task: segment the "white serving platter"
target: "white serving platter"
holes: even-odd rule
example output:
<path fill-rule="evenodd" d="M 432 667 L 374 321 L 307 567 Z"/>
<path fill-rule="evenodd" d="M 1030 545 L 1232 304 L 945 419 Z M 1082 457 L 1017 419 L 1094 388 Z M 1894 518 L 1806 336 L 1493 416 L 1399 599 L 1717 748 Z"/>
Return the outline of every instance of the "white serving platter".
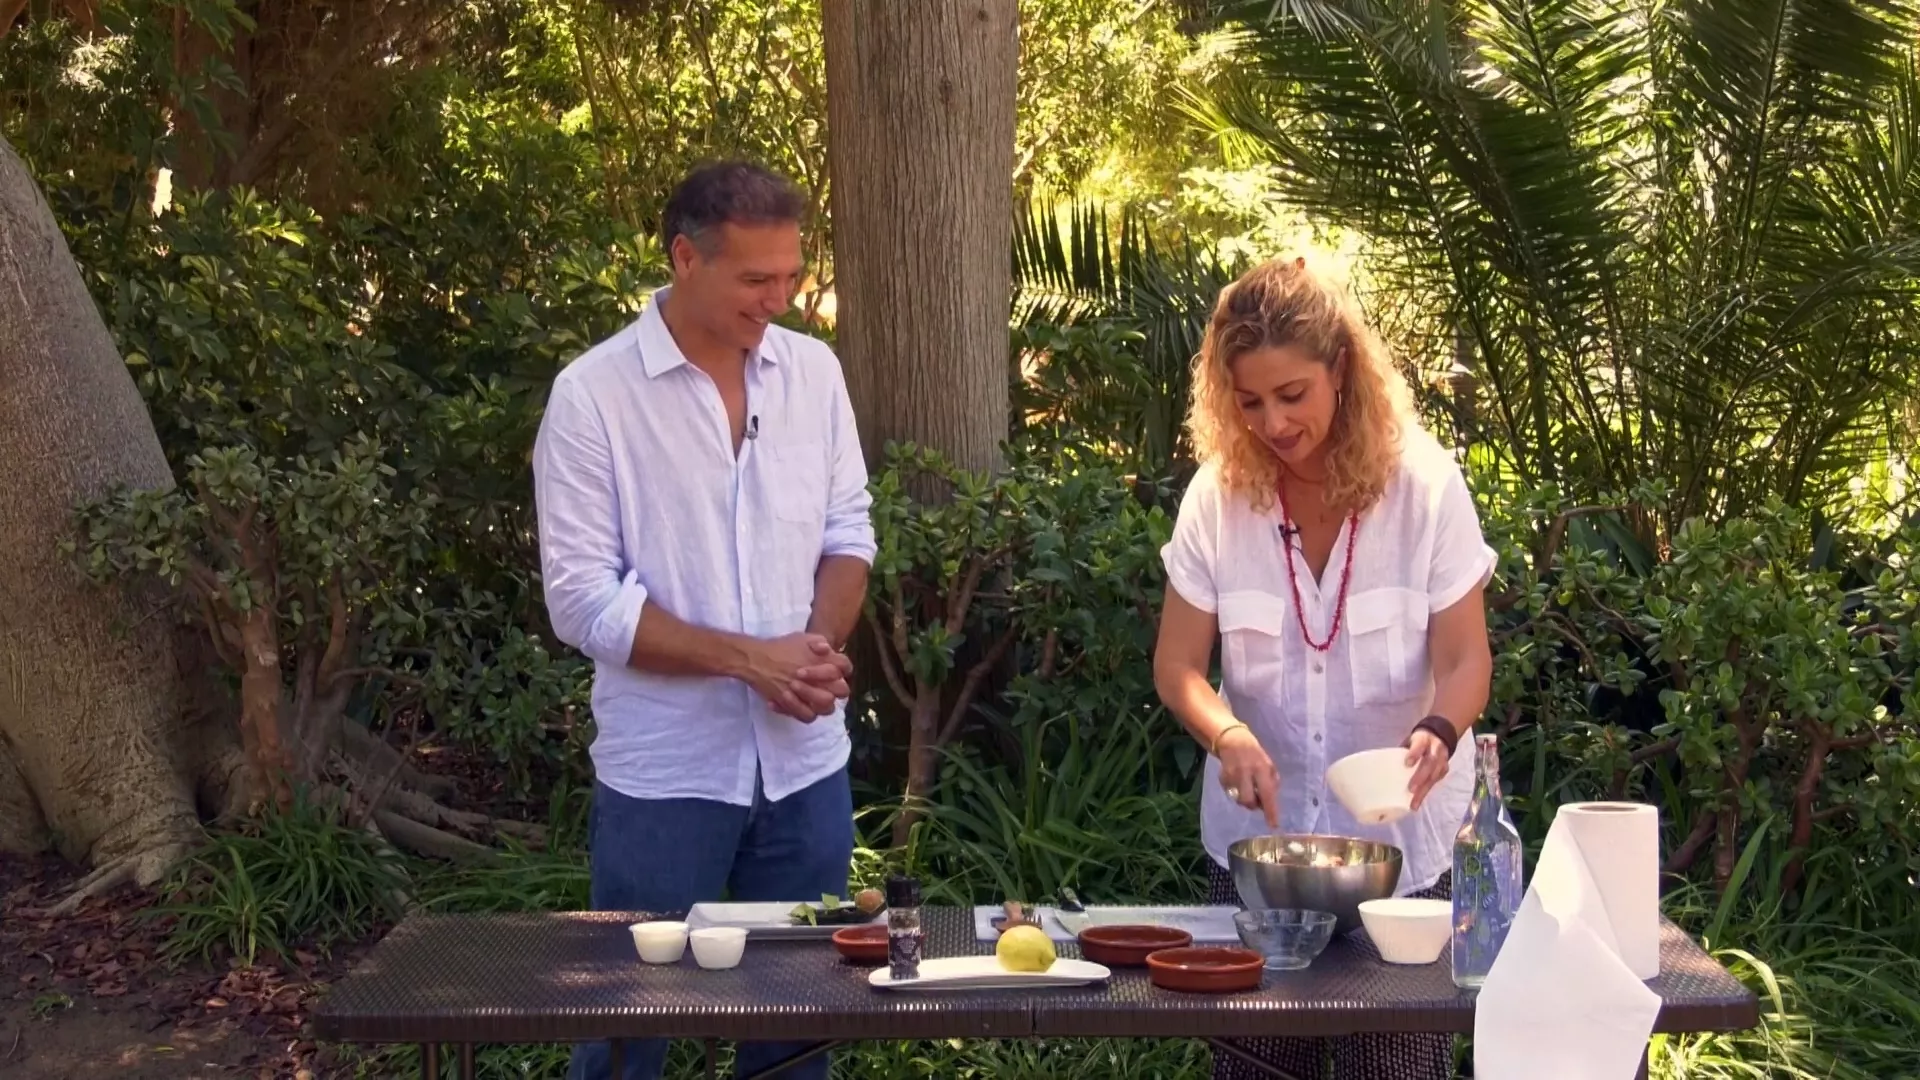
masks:
<path fill-rule="evenodd" d="M 1151 924 L 1184 930 L 1192 934 L 1196 944 L 1240 944 L 1233 918 L 1239 907 L 1227 905 L 1201 906 L 1097 906 L 1080 913 L 1064 912 L 1050 905 L 1029 910 L 1029 914 L 1040 919 L 1043 930 L 1056 942 L 1072 942 L 1085 927 L 1100 925 Z M 999 935 L 991 920 L 1005 914 L 1003 907 L 982 905 L 974 908 L 975 937 L 980 941 L 996 941 Z"/>
<path fill-rule="evenodd" d="M 697 903 L 690 909 L 686 921 L 690 929 L 713 927 L 730 927 L 747 929 L 749 938 L 782 939 L 815 939 L 830 938 L 838 930 L 857 923 L 839 923 L 820 925 L 793 922 L 789 916 L 800 901 L 791 902 Z M 885 918 L 882 912 L 866 922 L 876 922 Z"/>
<path fill-rule="evenodd" d="M 1060 958 L 1045 972 L 1015 972 L 1004 970 L 994 956 L 970 956 L 921 960 L 916 978 L 895 982 L 888 967 L 879 967 L 869 975 L 869 984 L 878 989 L 905 991 L 925 991 L 983 989 L 1027 989 L 1080 986 L 1105 981 L 1112 975 L 1106 966 L 1082 960 Z"/>

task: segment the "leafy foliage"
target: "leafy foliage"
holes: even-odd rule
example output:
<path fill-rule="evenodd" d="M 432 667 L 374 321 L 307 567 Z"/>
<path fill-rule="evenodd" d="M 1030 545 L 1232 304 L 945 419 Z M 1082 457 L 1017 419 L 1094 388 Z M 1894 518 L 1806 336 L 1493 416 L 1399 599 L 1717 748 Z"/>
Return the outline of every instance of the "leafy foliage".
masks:
<path fill-rule="evenodd" d="M 1377 278 L 1425 302 L 1434 326 L 1427 350 L 1463 359 L 1480 389 L 1454 417 L 1471 439 L 1498 447 L 1503 464 L 1528 483 L 1556 483 L 1582 498 L 1661 478 L 1675 486 L 1659 517 L 1670 533 L 1691 517 L 1756 512 L 1775 496 L 1797 505 L 1830 505 L 1865 468 L 1910 444 L 1898 406 L 1914 389 L 1901 357 L 1912 338 L 1920 254 L 1912 233 L 1920 192 L 1911 171 L 1919 10 L 1909 3 L 1693 2 L 1646 7 L 1564 0 L 1347 2 L 1343 0 L 1254 0 L 1226 5 L 1239 21 L 1245 66 L 1195 105 L 1229 149 L 1272 164 L 1283 196 L 1325 221 L 1371 238 Z"/>
<path fill-rule="evenodd" d="M 465 196 L 499 214 L 494 222 L 457 216 L 441 195 L 336 222 L 240 192 L 221 199 L 191 197 L 132 231 L 85 225 L 75 235 L 94 287 L 186 485 L 167 495 L 117 499 L 94 509 L 86 556 L 97 574 L 149 573 L 174 582 L 200 571 L 200 595 L 267 587 L 288 626 L 318 625 L 312 660 L 325 644 L 334 571 L 347 570 L 343 600 L 368 630 L 348 668 L 394 671 L 412 693 L 367 699 L 362 718 L 375 721 L 420 704 L 446 733 L 493 751 L 520 790 L 566 762 L 568 741 L 587 730 L 585 661 L 548 651 L 529 569 L 536 564 L 531 499 L 523 472 L 549 377 L 564 361 L 635 316 L 658 266 L 653 248 L 549 192 L 541 200 L 480 184 Z M 250 511 L 259 566 L 242 567 L 235 523 Z M 301 652 L 289 649 L 286 668 L 290 687 L 298 681 Z M 502 228 L 514 230 L 515 245 L 495 242 Z"/>
<path fill-rule="evenodd" d="M 1127 5 L 1095 0 L 1020 0 L 1021 74 L 1018 86 L 1015 185 L 1030 192 L 1093 191 L 1130 202 L 1160 195 L 1171 188 L 1195 149 L 1193 133 L 1184 125 L 1164 88 L 1195 76 L 1209 65 L 1205 36 L 1191 18 L 1192 5 L 1179 0 L 1145 0 Z"/>
<path fill-rule="evenodd" d="M 1771 873 L 1769 894 L 1850 920 L 1903 901 L 1901 882 L 1920 854 L 1920 819 L 1913 815 L 1920 749 L 1914 686 L 1920 659 L 1912 553 L 1920 533 L 1903 532 L 1863 574 L 1808 568 L 1809 527 L 1781 507 L 1715 527 L 1695 521 L 1681 530 L 1667 559 L 1638 571 L 1591 524 L 1574 533 L 1567 506 L 1548 496 L 1528 516 L 1557 523 L 1568 541 L 1553 548 L 1516 544 L 1515 521 L 1504 521 L 1504 614 L 1496 623 L 1495 713 L 1518 739 L 1520 817 L 1540 837 L 1555 805 L 1578 798 L 1644 797 L 1662 806 L 1669 872 L 1685 873 L 1711 851 L 1712 881 L 1724 893 L 1750 837 Z M 1859 867 L 1889 867 L 1885 878 Z"/>
<path fill-rule="evenodd" d="M 1006 662 L 1041 683 L 1056 679 L 1097 679 L 1130 667 L 1143 650 L 1158 571 L 1158 548 L 1171 528 L 1164 510 L 1144 504 L 1110 461 L 1074 443 L 1010 446 L 1008 469 L 994 476 L 967 473 L 921 447 L 889 446 L 886 469 L 873 480 L 872 518 L 881 549 L 871 574 L 866 614 L 887 689 L 907 714 L 905 805 L 895 823 L 894 846 L 906 844 L 936 778 L 940 753 L 966 732 L 986 681 L 1001 676 Z M 1033 685 L 1016 678 L 1009 692 L 1016 701 Z M 1128 611 L 1132 621 L 1111 622 L 1114 610 Z"/>
<path fill-rule="evenodd" d="M 416 608 L 411 629 L 401 624 L 401 611 L 413 601 L 397 585 L 417 571 L 424 557 L 430 494 L 397 500 L 392 490 L 393 469 L 381 462 L 378 444 L 358 438 L 323 461 L 302 456 L 284 465 L 243 445 L 205 450 L 189 460 L 186 484 L 168 491 L 122 492 L 80 509 L 87 540 L 80 553 L 92 575 L 102 582 L 151 575 L 176 588 L 186 587 L 206 605 L 200 609 L 219 646 L 240 649 L 239 630 L 229 624 L 258 606 L 281 607 L 286 624 L 324 635 L 330 606 L 309 589 L 277 594 L 280 580 L 325 584 L 339 589 L 337 603 L 354 610 L 384 601 L 387 616 L 375 631 L 415 637 L 424 632 Z"/>

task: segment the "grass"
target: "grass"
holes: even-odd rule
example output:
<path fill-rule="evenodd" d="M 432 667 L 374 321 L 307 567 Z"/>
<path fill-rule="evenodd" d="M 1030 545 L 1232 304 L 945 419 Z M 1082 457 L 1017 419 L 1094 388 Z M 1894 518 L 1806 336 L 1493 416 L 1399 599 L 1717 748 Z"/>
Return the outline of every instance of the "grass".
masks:
<path fill-rule="evenodd" d="M 1015 763 L 986 762 L 973 753 L 951 753 L 914 850 L 915 862 L 931 876 L 925 887 L 929 902 L 965 904 L 1053 898 L 1065 884 L 1093 903 L 1191 903 L 1203 897 L 1205 876 L 1195 799 L 1154 769 L 1157 731 L 1151 719 L 1120 715 L 1096 723 L 1070 713 L 1009 725 L 1019 740 Z"/>
<path fill-rule="evenodd" d="M 321 949 L 358 938 L 403 914 L 411 863 L 372 834 L 343 826 L 331 809 L 298 797 L 286 813 L 273 810 L 241 831 L 214 835 L 210 843 L 171 875 L 161 894 L 165 900 L 148 911 L 145 917 L 174 919 L 162 956 L 173 964 L 191 958 L 209 962 L 221 951 L 250 965 L 267 952 L 288 960 L 296 944 Z"/>
<path fill-rule="evenodd" d="M 1795 1080 L 1887 1080 L 1920 1077 L 1920 957 L 1873 932 L 1843 925 L 1818 926 L 1822 941 L 1795 947 L 1782 942 L 1788 929 L 1773 923 L 1733 930 L 1728 939 L 1740 943 L 1714 948 L 1712 954 L 1761 997 L 1762 1025 L 1749 1032 L 1655 1037 L 1651 1048 L 1652 1076 L 1683 1080 L 1717 1080 L 1737 1078 L 1791 1078 Z"/>
<path fill-rule="evenodd" d="M 418 905 L 423 911 L 477 913 L 583 910 L 589 908 L 589 864 L 585 850 L 564 850 L 552 853 L 529 850 L 515 846 L 487 864 L 440 866 L 422 877 Z"/>

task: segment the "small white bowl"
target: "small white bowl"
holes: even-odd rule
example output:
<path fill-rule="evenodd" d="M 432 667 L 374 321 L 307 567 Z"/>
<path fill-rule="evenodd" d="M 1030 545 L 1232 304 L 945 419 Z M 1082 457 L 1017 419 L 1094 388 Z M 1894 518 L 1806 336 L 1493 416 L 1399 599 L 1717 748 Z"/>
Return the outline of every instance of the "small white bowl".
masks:
<path fill-rule="evenodd" d="M 747 937 L 747 929 L 735 927 L 710 927 L 692 931 L 689 938 L 696 962 L 702 969 L 721 970 L 733 968 L 739 963 L 743 954 Z"/>
<path fill-rule="evenodd" d="M 1407 749 L 1394 747 L 1360 752 L 1344 757 L 1333 763 L 1327 770 L 1327 780 L 1335 796 L 1357 821 L 1365 825 L 1382 825 L 1391 823 L 1411 812 L 1412 792 L 1408 789 L 1416 769 L 1406 763 Z"/>
<path fill-rule="evenodd" d="M 1365 930 L 1384 961 L 1391 964 L 1414 965 L 1431 964 L 1438 960 L 1450 942 L 1452 923 L 1452 904 L 1446 900 L 1403 898 L 1384 898 L 1362 902 L 1358 908 Z"/>
<path fill-rule="evenodd" d="M 676 964 L 682 957 L 689 941 L 689 926 L 684 922 L 658 921 L 631 924 L 630 931 L 642 961 L 653 964 Z"/>

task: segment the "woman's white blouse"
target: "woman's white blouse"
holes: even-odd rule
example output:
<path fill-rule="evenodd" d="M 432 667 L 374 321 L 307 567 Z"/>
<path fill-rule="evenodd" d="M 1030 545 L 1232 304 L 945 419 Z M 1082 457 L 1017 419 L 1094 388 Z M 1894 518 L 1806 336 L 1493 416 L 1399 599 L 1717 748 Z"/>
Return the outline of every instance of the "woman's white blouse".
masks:
<path fill-rule="evenodd" d="M 1190 604 L 1216 614 L 1222 642 L 1223 698 L 1236 717 L 1250 726 L 1272 759 L 1280 776 L 1281 831 L 1356 836 L 1393 843 L 1405 853 L 1399 894 L 1430 888 L 1451 865 L 1452 842 L 1470 801 L 1475 763 L 1471 738 L 1460 741 L 1447 777 L 1431 791 L 1421 811 L 1387 826 L 1361 826 L 1332 796 L 1325 778 L 1327 767 L 1349 753 L 1399 745 L 1431 706 L 1433 688 L 1427 638 L 1429 619 L 1487 581 L 1495 562 L 1458 464 L 1426 431 L 1411 426 L 1404 435 L 1401 467 L 1376 505 L 1360 517 L 1356 537 L 1343 525 L 1321 579 L 1316 582 L 1294 538 L 1296 570 L 1307 623 L 1316 641 L 1326 639 L 1349 545 L 1354 549 L 1345 623 L 1327 653 L 1308 647 L 1295 616 L 1277 505 L 1264 514 L 1223 486 L 1217 464 L 1202 467 L 1184 496 L 1172 539 L 1161 551 L 1171 585 Z M 1209 756 L 1202 785 L 1201 834 L 1209 855 L 1224 868 L 1232 843 L 1268 832 L 1263 815 L 1228 800 L 1219 782 L 1219 761 Z"/>

